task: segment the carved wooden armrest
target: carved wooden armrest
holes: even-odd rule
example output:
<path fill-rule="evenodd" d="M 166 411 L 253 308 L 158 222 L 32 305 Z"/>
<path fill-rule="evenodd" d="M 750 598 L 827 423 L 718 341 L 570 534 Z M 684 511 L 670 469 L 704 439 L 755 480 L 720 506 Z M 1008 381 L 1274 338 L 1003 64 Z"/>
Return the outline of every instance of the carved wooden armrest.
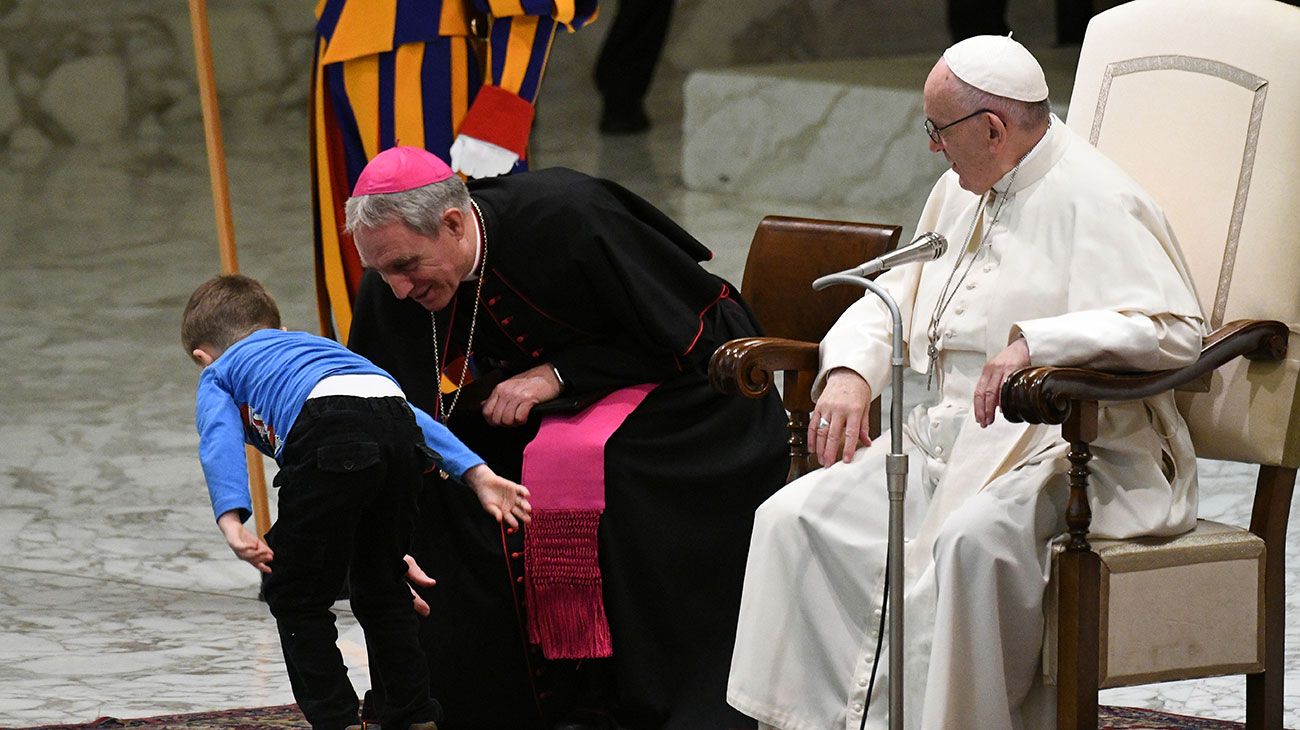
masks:
<path fill-rule="evenodd" d="M 1239 320 L 1224 325 L 1206 339 L 1199 359 L 1188 367 L 1147 373 L 1116 373 L 1078 368 L 1032 367 L 1016 371 L 1003 383 L 1001 405 L 1003 414 L 1010 421 L 1062 425 L 1062 437 L 1071 445 L 1068 453 L 1070 492 L 1066 521 L 1070 535 L 1066 553 L 1090 553 L 1087 539 L 1091 518 L 1087 494 L 1091 443 L 1097 436 L 1097 405 L 1099 401 L 1124 401 L 1146 398 L 1194 381 L 1238 356 L 1254 360 L 1279 360 L 1285 357 L 1289 332 L 1285 323 L 1264 320 Z"/>
<path fill-rule="evenodd" d="M 751 398 L 760 398 L 770 391 L 774 383 L 773 374 L 778 371 L 799 371 L 816 373 L 819 365 L 819 347 L 817 343 L 778 338 L 755 337 L 731 340 L 719 347 L 712 356 L 709 367 L 710 382 L 717 391 L 730 394 L 739 394 Z"/>
<path fill-rule="evenodd" d="M 1003 384 L 1000 403 L 1004 416 L 1010 421 L 1061 425 L 1070 414 L 1074 403 L 1089 401 L 1125 401 L 1146 398 L 1190 383 L 1239 356 L 1254 360 L 1280 360 L 1285 356 L 1289 331 L 1284 323 L 1268 320 L 1237 320 L 1224 325 L 1212 333 L 1205 341 L 1200 358 L 1194 363 L 1183 368 L 1143 373 L 1121 373 L 1066 367 L 1030 367 L 1012 373 Z"/>

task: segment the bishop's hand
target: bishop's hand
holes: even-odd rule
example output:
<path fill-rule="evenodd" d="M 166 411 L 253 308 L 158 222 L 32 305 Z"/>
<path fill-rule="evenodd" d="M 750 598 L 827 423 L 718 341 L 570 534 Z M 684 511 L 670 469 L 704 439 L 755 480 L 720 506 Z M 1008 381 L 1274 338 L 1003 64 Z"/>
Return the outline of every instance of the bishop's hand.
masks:
<path fill-rule="evenodd" d="M 503 381 L 496 386 L 482 407 L 483 416 L 488 423 L 495 426 L 517 426 L 526 422 L 532 408 L 539 403 L 551 400 L 559 396 L 563 388 L 550 363 L 543 363 Z"/>

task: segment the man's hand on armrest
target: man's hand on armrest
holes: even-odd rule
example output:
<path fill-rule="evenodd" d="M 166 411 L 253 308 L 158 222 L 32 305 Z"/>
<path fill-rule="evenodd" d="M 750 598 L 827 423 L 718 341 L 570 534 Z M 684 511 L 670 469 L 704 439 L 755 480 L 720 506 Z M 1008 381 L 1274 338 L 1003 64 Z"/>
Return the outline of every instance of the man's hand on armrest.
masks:
<path fill-rule="evenodd" d="M 1017 338 L 1001 352 L 986 363 L 975 389 L 973 400 L 974 416 L 981 427 L 987 427 L 995 420 L 997 408 L 1000 404 L 1001 387 L 1006 378 L 1012 373 L 1030 365 L 1030 353 L 1026 339 L 1022 336 Z"/>
<path fill-rule="evenodd" d="M 859 374 L 849 368 L 834 368 L 827 377 L 826 384 L 811 414 L 808 433 L 808 443 L 810 452 L 816 455 L 821 465 L 826 466 L 840 459 L 849 464 L 858 445 L 870 445 L 868 410 L 872 399 L 871 387 Z"/>

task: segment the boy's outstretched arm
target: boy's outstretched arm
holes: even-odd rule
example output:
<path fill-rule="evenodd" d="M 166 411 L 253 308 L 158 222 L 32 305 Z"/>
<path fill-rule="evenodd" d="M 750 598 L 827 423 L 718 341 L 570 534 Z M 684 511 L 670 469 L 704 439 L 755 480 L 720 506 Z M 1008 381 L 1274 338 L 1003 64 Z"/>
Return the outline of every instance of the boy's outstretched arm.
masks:
<path fill-rule="evenodd" d="M 231 549 L 239 558 L 251 564 L 263 573 L 272 573 L 269 563 L 274 559 L 273 551 L 266 543 L 245 528 L 238 510 L 230 510 L 220 515 L 217 522 Z"/>
<path fill-rule="evenodd" d="M 525 487 L 495 474 L 482 460 L 442 424 L 436 421 L 425 411 L 413 405 L 412 410 L 429 446 L 443 457 L 443 466 L 446 471 L 466 484 L 475 492 L 485 510 L 499 522 L 503 522 L 513 529 L 517 529 L 520 521 L 527 523 L 531 518 L 531 506 L 528 501 L 529 493 Z"/>
<path fill-rule="evenodd" d="M 463 481 L 469 470 L 484 463 L 483 459 L 476 454 L 448 429 L 441 423 L 436 421 L 426 412 L 413 404 L 410 404 L 415 416 L 417 424 L 424 435 L 426 444 L 443 459 L 442 468 L 452 476 Z"/>
<path fill-rule="evenodd" d="M 497 475 L 485 464 L 481 464 L 466 471 L 463 478 L 478 497 L 485 510 L 499 522 L 504 522 L 513 529 L 518 529 L 519 522 L 528 523 L 531 519 L 531 506 L 528 500 L 529 492 L 526 487 Z"/>

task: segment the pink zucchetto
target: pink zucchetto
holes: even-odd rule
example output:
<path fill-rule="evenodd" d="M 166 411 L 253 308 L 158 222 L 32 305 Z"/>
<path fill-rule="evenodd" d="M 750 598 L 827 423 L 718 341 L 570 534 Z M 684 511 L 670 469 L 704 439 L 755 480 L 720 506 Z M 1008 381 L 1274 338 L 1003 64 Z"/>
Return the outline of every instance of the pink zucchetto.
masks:
<path fill-rule="evenodd" d="M 1024 102 L 1040 102 L 1048 98 L 1048 88 L 1042 67 L 1027 49 L 1009 36 L 985 35 L 968 38 L 953 45 L 944 52 L 943 57 L 953 74 L 966 83 L 987 93 Z"/>
<path fill-rule="evenodd" d="M 446 180 L 454 175 L 452 169 L 440 158 L 422 148 L 407 146 L 399 146 L 384 150 L 374 157 L 363 169 L 352 192 L 352 196 L 401 192 Z"/>

